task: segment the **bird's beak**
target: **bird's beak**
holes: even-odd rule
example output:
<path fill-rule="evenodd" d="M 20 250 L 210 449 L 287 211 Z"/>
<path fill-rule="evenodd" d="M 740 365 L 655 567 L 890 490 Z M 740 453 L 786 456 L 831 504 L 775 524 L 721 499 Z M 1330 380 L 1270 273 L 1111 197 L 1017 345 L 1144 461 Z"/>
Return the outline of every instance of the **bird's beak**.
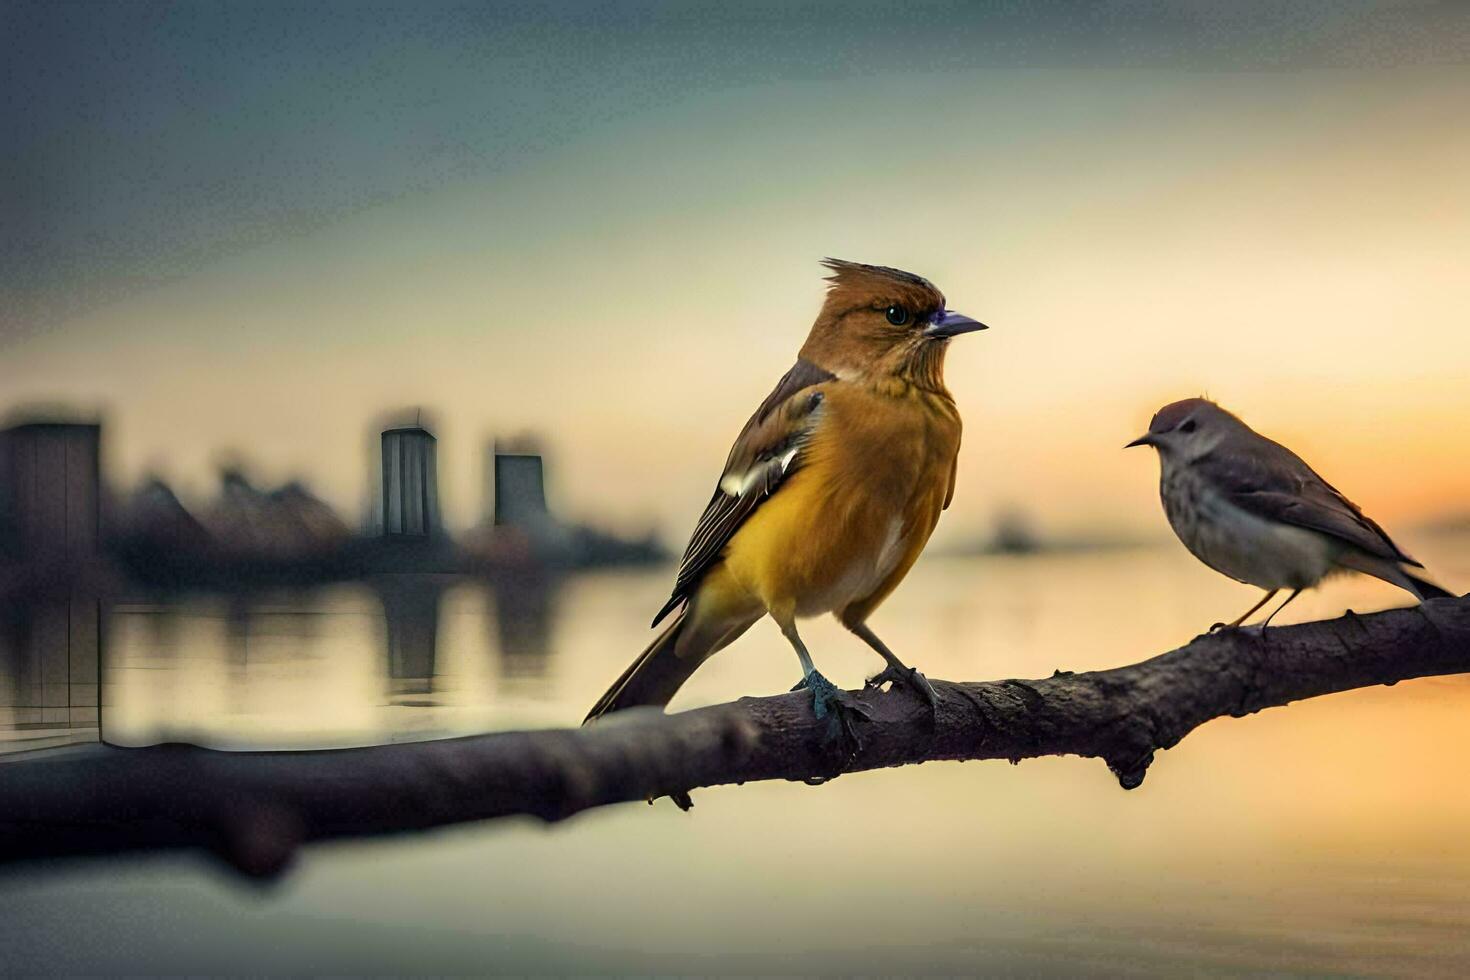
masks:
<path fill-rule="evenodd" d="M 1124 445 L 1124 448 L 1129 448 L 1148 445 L 1149 446 L 1156 445 L 1156 441 L 1153 437 L 1151 433 L 1147 433 Z"/>
<path fill-rule="evenodd" d="M 924 336 L 928 338 L 947 338 L 970 332 L 988 329 L 987 325 L 961 314 L 941 309 L 924 329 Z"/>

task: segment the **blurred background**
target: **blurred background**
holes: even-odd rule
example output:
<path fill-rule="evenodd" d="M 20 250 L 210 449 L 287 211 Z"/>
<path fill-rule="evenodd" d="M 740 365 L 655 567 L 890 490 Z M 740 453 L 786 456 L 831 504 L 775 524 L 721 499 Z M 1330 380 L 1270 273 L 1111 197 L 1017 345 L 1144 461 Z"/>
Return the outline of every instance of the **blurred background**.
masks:
<path fill-rule="evenodd" d="M 874 618 L 891 645 L 933 676 L 976 679 L 1117 666 L 1179 645 L 1257 596 L 1195 563 L 1166 531 L 1152 458 L 1120 451 L 1162 403 L 1205 392 L 1302 454 L 1458 593 L 1470 588 L 1470 126 L 1470 7 L 1422 2 L 1073 3 L 121 4 L 6 1 L 0 17 L 0 754 L 95 740 L 291 748 L 573 724 L 640 647 L 735 432 L 788 365 L 822 299 L 821 255 L 894 265 L 923 274 L 992 331 L 952 345 L 946 374 L 967 422 L 957 497 L 915 573 Z M 298 873 L 269 893 L 243 890 L 190 858 L 80 864 L 0 874 L 0 961 L 20 971 L 901 972 L 1220 972 L 1456 974 L 1469 965 L 1465 683 L 1433 678 L 1212 724 L 1160 759 L 1141 790 L 1124 794 L 1098 762 L 938 765 L 845 777 L 824 788 L 759 785 L 699 792 L 692 814 L 638 805 L 586 815 L 552 830 L 516 823 L 311 851 Z M 762 623 L 680 692 L 674 708 L 787 689 L 798 670 L 779 633 Z M 1393 588 L 1353 578 L 1303 596 L 1278 623 L 1405 604 Z M 880 665 L 832 623 L 816 623 L 807 640 L 828 676 L 853 685 Z"/>

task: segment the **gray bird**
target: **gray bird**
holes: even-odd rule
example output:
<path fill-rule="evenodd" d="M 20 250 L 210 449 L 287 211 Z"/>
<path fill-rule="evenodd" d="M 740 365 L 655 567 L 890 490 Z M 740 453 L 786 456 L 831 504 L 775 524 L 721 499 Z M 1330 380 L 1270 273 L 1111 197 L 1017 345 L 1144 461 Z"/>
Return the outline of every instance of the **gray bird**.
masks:
<path fill-rule="evenodd" d="M 1411 592 L 1420 600 L 1451 596 L 1447 591 L 1407 571 L 1404 566 L 1424 567 L 1401 550 L 1379 525 L 1287 448 L 1255 432 L 1239 418 L 1207 399 L 1193 398 L 1169 404 L 1156 413 L 1147 432 L 1127 446 L 1153 445 L 1161 461 L 1160 496 L 1171 527 L 1190 552 L 1213 569 L 1236 580 L 1267 590 L 1268 594 L 1228 626 L 1237 627 L 1285 588 L 1292 593 L 1261 625 L 1262 629 L 1305 588 L 1313 587 L 1329 575 L 1351 570 L 1366 573 Z"/>

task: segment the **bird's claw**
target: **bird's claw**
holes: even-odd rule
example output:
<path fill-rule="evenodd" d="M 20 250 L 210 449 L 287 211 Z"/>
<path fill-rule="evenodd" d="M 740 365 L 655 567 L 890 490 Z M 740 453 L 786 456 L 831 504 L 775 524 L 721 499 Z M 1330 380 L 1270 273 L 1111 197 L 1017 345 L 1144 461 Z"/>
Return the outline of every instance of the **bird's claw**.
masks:
<path fill-rule="evenodd" d="M 871 717 L 863 703 L 846 691 L 838 687 L 817 671 L 812 671 L 793 687 L 792 691 L 809 690 L 813 695 L 813 708 L 815 716 L 820 719 L 837 710 L 844 709 L 870 721 Z"/>
<path fill-rule="evenodd" d="M 841 740 L 847 742 L 855 753 L 862 746 L 853 724 L 854 717 L 867 722 L 873 721 L 871 715 L 864 704 L 850 693 L 838 687 L 818 672 L 812 671 L 793 687 L 792 691 L 809 690 L 813 697 L 813 713 L 817 719 L 828 718 L 827 742 L 831 743 Z"/>
<path fill-rule="evenodd" d="M 932 686 L 926 676 L 915 668 L 907 667 L 900 668 L 890 664 L 884 670 L 866 680 L 866 687 L 870 689 L 880 688 L 884 683 L 902 684 L 924 699 L 930 707 L 931 713 L 937 713 L 938 707 L 941 697 Z"/>

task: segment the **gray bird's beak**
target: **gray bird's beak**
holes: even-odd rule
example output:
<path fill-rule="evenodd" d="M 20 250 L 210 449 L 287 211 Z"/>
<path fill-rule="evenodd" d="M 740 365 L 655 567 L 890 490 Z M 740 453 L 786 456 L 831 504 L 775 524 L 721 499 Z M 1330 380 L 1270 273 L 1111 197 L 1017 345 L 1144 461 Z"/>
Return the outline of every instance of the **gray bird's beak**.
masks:
<path fill-rule="evenodd" d="M 961 314 L 941 309 L 924 329 L 924 336 L 930 338 L 946 338 L 970 332 L 988 329 L 987 325 Z"/>
<path fill-rule="evenodd" d="M 1148 445 L 1151 446 L 1156 444 L 1152 434 L 1147 433 L 1126 444 L 1123 448 L 1129 448 Z"/>

